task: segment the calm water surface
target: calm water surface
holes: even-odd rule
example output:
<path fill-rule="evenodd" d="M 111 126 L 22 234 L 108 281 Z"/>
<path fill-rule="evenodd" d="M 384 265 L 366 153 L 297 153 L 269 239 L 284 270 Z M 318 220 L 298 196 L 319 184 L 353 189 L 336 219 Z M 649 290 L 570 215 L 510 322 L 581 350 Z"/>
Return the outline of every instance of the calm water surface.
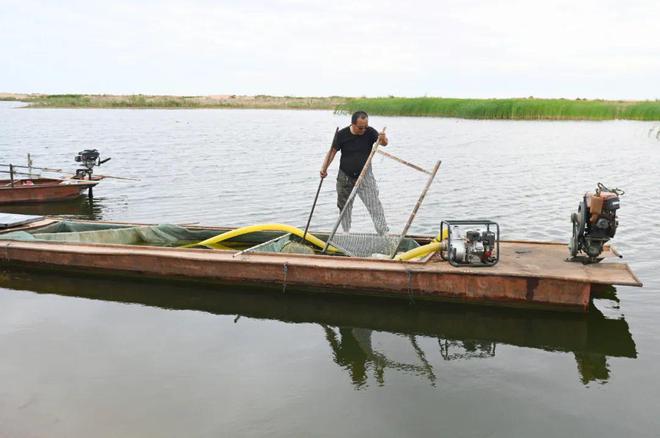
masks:
<path fill-rule="evenodd" d="M 625 189 L 616 244 L 646 286 L 641 288 L 620 287 L 602 292 L 588 316 L 449 305 L 416 306 L 406 302 L 299 296 L 235 287 L 223 289 L 180 284 L 0 270 L 0 437 L 137 436 L 456 436 L 460 437 L 653 436 L 660 434 L 660 262 L 660 197 L 654 194 L 659 184 L 660 142 L 647 134 L 658 123 L 628 122 L 531 122 L 371 117 L 373 127 L 388 126 L 391 153 L 429 168 L 435 160 L 443 160 L 439 176 L 410 231 L 433 234 L 442 219 L 487 218 L 499 221 L 504 237 L 565 241 L 570 233 L 569 217 L 582 194 L 600 182 Z M 95 198 L 43 206 L 1 207 L 2 212 L 52 214 L 109 220 L 227 225 L 281 222 L 304 227 L 318 183 L 318 169 L 336 126 L 344 126 L 348 118 L 323 111 L 210 110 L 23 110 L 14 103 L 0 103 L 0 162 L 24 163 L 28 151 L 38 166 L 75 168 L 72 157 L 81 149 L 96 148 L 112 160 L 102 166 L 100 173 L 141 178 L 139 182 L 107 179 L 96 189 Z M 426 178 L 387 159 L 377 157 L 374 167 L 391 230 L 401 230 Z M 334 191 L 335 163 L 322 189 L 312 229 L 330 229 L 336 217 Z M 371 231 L 371 224 L 361 205 L 355 206 L 355 231 Z"/>

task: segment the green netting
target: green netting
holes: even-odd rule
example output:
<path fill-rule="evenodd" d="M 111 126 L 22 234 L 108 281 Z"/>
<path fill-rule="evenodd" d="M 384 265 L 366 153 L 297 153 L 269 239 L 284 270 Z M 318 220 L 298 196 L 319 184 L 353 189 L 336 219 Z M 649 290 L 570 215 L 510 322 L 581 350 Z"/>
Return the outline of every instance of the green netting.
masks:
<path fill-rule="evenodd" d="M 80 222 L 58 221 L 35 230 L 35 232 L 42 233 L 60 233 L 71 232 L 94 231 L 112 229 L 131 228 L 135 225 L 127 225 L 107 223 L 87 222 Z"/>
<path fill-rule="evenodd" d="M 247 249 L 245 252 L 282 252 L 282 250 L 289 241 L 290 243 L 291 233 L 287 233 L 283 235 Z"/>
<path fill-rule="evenodd" d="M 167 224 L 152 226 L 142 226 L 136 227 L 107 225 L 60 222 L 46 229 L 41 229 L 31 234 L 24 231 L 19 231 L 0 235 L 0 239 L 9 240 L 54 241 L 90 243 L 138 245 L 172 246 L 179 245 L 183 242 L 191 242 L 203 240 L 209 236 L 209 231 L 192 231 L 175 225 Z"/>
<path fill-rule="evenodd" d="M 314 248 L 310 245 L 304 244 L 293 238 L 291 232 L 284 235 L 255 246 L 244 251 L 245 252 L 265 252 L 288 253 L 306 254 L 311 255 L 315 253 Z"/>
<path fill-rule="evenodd" d="M 362 257 L 375 257 L 392 254 L 398 242 L 398 236 L 383 236 L 372 234 L 361 234 L 351 233 L 350 235 L 344 234 L 336 234 L 332 244 L 338 248 L 346 255 Z M 314 253 L 314 248 L 310 245 L 299 243 L 298 239 L 293 237 L 290 233 L 248 249 L 246 252 L 280 252 L 310 254 Z M 398 252 L 404 252 L 419 247 L 419 245 L 414 239 L 406 238 L 401 243 Z M 357 234 L 361 239 L 361 246 L 359 251 L 350 245 Z"/>

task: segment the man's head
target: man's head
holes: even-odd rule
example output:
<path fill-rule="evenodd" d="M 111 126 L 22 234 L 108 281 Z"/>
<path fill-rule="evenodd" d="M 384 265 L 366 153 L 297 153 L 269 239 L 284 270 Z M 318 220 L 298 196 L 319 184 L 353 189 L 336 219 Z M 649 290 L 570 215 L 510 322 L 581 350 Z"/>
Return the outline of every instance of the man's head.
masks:
<path fill-rule="evenodd" d="M 361 135 L 365 133 L 368 126 L 368 114 L 363 111 L 357 111 L 352 115 L 351 120 L 353 130 L 357 135 Z"/>

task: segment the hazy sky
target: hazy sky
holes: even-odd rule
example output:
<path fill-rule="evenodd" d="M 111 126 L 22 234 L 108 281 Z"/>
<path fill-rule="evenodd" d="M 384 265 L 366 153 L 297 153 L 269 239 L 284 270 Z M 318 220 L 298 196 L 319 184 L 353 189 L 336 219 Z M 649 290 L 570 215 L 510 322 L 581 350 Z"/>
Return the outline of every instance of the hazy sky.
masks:
<path fill-rule="evenodd" d="M 0 91 L 60 93 L 229 94 L 318 95 L 498 97 L 525 96 L 647 99 L 660 97 L 660 0 L 536 1 L 532 0 L 402 1 L 341 0 L 327 1 L 278 0 L 270 1 L 147 1 L 72 1 L 0 0 Z"/>

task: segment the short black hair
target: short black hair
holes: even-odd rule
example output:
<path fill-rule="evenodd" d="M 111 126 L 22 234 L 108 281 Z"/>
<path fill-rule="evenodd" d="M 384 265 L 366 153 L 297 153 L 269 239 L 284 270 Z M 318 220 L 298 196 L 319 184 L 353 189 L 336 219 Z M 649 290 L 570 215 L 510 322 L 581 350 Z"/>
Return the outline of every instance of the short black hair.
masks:
<path fill-rule="evenodd" d="M 357 111 L 352 114 L 351 121 L 352 124 L 356 124 L 358 120 L 359 119 L 363 119 L 368 118 L 368 114 L 364 111 Z"/>

